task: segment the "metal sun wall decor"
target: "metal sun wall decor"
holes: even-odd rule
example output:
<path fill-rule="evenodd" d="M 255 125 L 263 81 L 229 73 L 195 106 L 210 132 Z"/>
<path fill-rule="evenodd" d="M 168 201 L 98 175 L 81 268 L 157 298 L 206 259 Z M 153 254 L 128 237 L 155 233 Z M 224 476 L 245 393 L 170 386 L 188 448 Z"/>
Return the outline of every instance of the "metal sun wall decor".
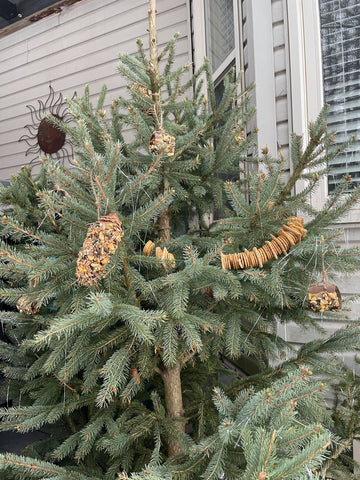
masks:
<path fill-rule="evenodd" d="M 39 99 L 37 108 L 32 105 L 25 105 L 30 111 L 32 123 L 25 126 L 29 133 L 19 138 L 19 142 L 24 141 L 30 147 L 26 150 L 25 155 L 36 155 L 29 163 L 34 164 L 42 154 L 49 156 L 54 159 L 63 162 L 66 160 L 70 161 L 73 155 L 73 149 L 71 143 L 67 140 L 65 132 L 61 130 L 48 119 L 48 114 L 66 123 L 70 122 L 72 118 L 68 111 L 68 105 L 64 100 L 61 91 L 56 98 L 54 90 L 49 84 L 50 93 L 45 102 Z M 77 95 L 74 93 L 73 98 Z"/>

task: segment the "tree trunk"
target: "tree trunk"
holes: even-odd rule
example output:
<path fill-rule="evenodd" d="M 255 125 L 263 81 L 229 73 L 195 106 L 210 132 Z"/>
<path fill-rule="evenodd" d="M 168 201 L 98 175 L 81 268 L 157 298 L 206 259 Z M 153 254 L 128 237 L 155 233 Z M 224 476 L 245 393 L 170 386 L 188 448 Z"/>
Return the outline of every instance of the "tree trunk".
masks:
<path fill-rule="evenodd" d="M 170 225 L 170 220 L 169 209 L 167 209 L 161 213 L 158 218 L 157 226 L 159 234 L 159 239 L 160 237 L 161 241 L 166 243 L 170 241 L 171 236 L 170 235 L 171 228 Z"/>
<path fill-rule="evenodd" d="M 181 365 L 179 361 L 171 368 L 164 367 L 161 374 L 164 385 L 165 395 L 165 404 L 167 417 L 174 420 L 175 429 L 181 436 L 185 431 L 185 423 L 183 419 L 183 407 L 181 377 Z M 151 67 L 150 72 L 152 84 L 152 90 L 155 106 L 155 116 L 158 128 L 162 129 L 162 117 L 160 96 L 159 75 L 157 34 L 156 27 L 156 0 L 149 0 L 149 35 L 150 63 Z M 158 220 L 158 234 L 161 241 L 166 243 L 170 241 L 170 212 L 168 208 L 160 214 Z M 174 456 L 182 453 L 183 450 L 179 442 L 175 438 L 169 441 L 169 456 Z M 166 192 L 169 186 L 166 178 L 164 178 L 162 191 Z M 163 173 L 166 174 L 166 166 Z"/>
<path fill-rule="evenodd" d="M 182 388 L 181 383 L 181 366 L 178 362 L 173 368 L 164 368 L 162 376 L 165 390 L 165 401 L 167 416 L 173 419 L 179 419 L 175 423 L 175 429 L 179 434 L 183 434 L 185 430 L 185 423 L 182 419 L 183 415 Z M 174 439 L 169 442 L 169 457 L 183 453 L 182 445 Z"/>

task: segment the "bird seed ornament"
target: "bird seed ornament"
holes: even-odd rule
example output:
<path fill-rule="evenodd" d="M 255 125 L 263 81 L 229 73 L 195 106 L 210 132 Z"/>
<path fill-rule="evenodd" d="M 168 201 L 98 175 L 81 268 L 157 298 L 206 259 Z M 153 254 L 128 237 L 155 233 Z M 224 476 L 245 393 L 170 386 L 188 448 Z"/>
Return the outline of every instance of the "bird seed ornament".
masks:
<path fill-rule="evenodd" d="M 263 267 L 263 264 L 272 259 L 277 259 L 279 255 L 286 254 L 288 249 L 301 241 L 304 237 L 307 231 L 304 227 L 303 219 L 298 217 L 292 216 L 287 219 L 287 224 L 282 226 L 282 227 L 278 232 L 276 237 L 270 234 L 272 241 L 266 241 L 264 245 L 258 249 L 254 247 L 251 252 L 245 249 L 244 252 L 239 253 L 225 254 L 221 253 L 221 260 L 222 268 L 228 270 L 234 270 L 248 268 Z"/>
<path fill-rule="evenodd" d="M 22 313 L 26 314 L 31 315 L 38 313 L 40 309 L 41 305 L 41 303 L 34 301 L 31 300 L 25 296 L 23 296 L 18 299 L 16 306 L 19 312 Z"/>
<path fill-rule="evenodd" d="M 143 253 L 147 256 L 149 256 L 152 252 L 155 246 L 154 241 L 153 243 L 150 239 L 145 245 L 143 248 Z"/>
<path fill-rule="evenodd" d="M 160 129 L 153 133 L 150 139 L 149 148 L 150 152 L 157 154 L 163 153 L 169 156 L 173 156 L 175 149 L 175 138 L 169 134 Z"/>
<path fill-rule="evenodd" d="M 167 251 L 166 247 L 163 249 L 159 248 L 161 247 L 156 247 L 155 251 L 156 253 L 156 257 L 167 261 L 170 266 L 170 267 L 175 268 L 176 264 L 175 259 L 173 254 Z M 164 267 L 166 264 L 165 262 L 165 264 Z"/>
<path fill-rule="evenodd" d="M 155 253 L 156 257 L 161 259 L 165 261 L 164 262 L 163 264 L 165 268 L 168 264 L 171 268 L 175 268 L 176 264 L 175 258 L 173 254 L 169 252 L 165 246 L 164 249 L 163 249 L 159 247 L 155 247 L 154 241 L 153 243 L 150 239 L 145 245 L 143 248 L 143 253 L 148 256 L 151 255 L 152 251 L 155 249 Z"/>
<path fill-rule="evenodd" d="M 319 282 L 310 286 L 308 293 L 308 302 L 311 309 L 316 312 L 333 311 L 341 311 L 342 305 L 342 299 L 341 294 L 336 284 L 332 284 L 323 282 Z"/>
<path fill-rule="evenodd" d="M 97 280 L 104 277 L 106 273 L 106 268 L 113 254 L 115 253 L 123 235 L 122 225 L 116 213 L 112 212 L 90 225 L 83 245 L 79 252 L 76 271 L 77 280 L 81 285 L 90 286 L 96 284 Z"/>

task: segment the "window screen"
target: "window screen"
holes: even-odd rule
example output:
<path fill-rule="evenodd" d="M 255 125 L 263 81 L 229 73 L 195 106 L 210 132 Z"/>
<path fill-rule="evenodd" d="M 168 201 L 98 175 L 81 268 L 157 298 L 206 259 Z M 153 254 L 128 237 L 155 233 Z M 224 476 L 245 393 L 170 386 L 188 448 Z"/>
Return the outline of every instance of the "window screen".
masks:
<path fill-rule="evenodd" d="M 359 134 L 360 122 L 360 2 L 356 0 L 320 0 L 321 30 L 323 61 L 324 92 L 325 102 L 331 105 L 328 119 L 329 129 L 338 131 L 336 143 L 340 143 L 351 136 Z M 360 185 L 360 143 L 357 142 L 331 162 L 332 170 L 328 176 L 329 192 L 333 191 L 340 178 L 347 174 L 352 176 L 354 185 Z"/>
<path fill-rule="evenodd" d="M 205 4 L 206 36 L 207 48 L 207 54 L 211 62 L 213 72 L 215 72 L 221 64 L 234 49 L 235 47 L 235 37 L 233 4 L 233 0 L 208 0 Z"/>

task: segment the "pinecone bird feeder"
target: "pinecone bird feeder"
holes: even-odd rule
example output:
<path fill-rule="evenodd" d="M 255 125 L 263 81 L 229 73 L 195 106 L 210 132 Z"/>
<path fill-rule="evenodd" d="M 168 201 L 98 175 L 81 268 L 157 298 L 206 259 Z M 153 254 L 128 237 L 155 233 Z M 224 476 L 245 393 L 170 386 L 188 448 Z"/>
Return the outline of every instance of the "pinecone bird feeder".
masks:
<path fill-rule="evenodd" d="M 90 225 L 87 235 L 78 256 L 77 263 L 76 274 L 78 282 L 83 285 L 88 286 L 96 284 L 98 279 L 103 278 L 106 274 L 106 268 L 117 248 L 123 235 L 121 223 L 116 213 L 112 212 Z"/>

